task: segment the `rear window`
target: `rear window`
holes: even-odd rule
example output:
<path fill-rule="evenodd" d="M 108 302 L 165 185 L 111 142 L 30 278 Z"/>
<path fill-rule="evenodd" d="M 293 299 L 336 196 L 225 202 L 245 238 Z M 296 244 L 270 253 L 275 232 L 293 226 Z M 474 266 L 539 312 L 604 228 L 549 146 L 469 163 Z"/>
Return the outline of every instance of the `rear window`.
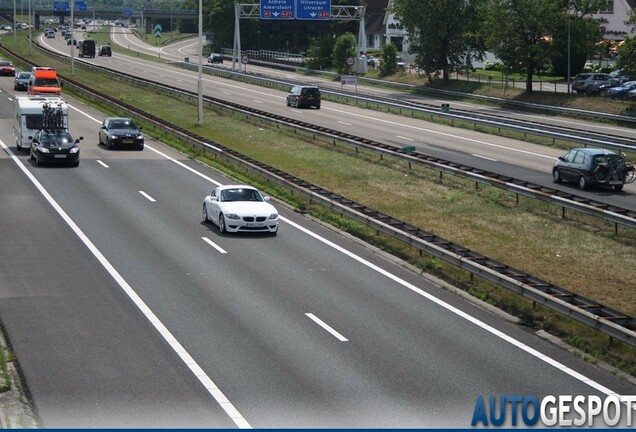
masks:
<path fill-rule="evenodd" d="M 608 76 L 601 74 L 596 74 L 593 79 L 596 80 L 607 80 L 608 78 Z"/>
<path fill-rule="evenodd" d="M 318 88 L 304 88 L 302 91 L 302 95 L 307 96 L 320 96 L 320 92 Z"/>
<path fill-rule="evenodd" d="M 579 74 L 575 76 L 575 80 L 584 80 L 588 78 L 591 74 Z"/>

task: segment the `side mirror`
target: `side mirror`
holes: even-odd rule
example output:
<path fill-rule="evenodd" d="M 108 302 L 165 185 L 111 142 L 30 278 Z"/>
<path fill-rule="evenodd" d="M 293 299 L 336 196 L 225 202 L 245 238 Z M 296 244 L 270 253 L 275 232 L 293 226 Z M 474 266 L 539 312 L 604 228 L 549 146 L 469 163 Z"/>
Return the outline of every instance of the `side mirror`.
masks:
<path fill-rule="evenodd" d="M 219 200 L 218 199 L 216 196 L 210 196 L 211 201 L 215 202 Z"/>
<path fill-rule="evenodd" d="M 566 162 L 565 161 L 565 160 L 563 156 L 559 156 L 558 159 L 558 160 Z"/>
<path fill-rule="evenodd" d="M 269 200 L 270 202 L 270 198 L 269 196 L 265 196 L 263 197 L 264 201 L 268 202 Z"/>

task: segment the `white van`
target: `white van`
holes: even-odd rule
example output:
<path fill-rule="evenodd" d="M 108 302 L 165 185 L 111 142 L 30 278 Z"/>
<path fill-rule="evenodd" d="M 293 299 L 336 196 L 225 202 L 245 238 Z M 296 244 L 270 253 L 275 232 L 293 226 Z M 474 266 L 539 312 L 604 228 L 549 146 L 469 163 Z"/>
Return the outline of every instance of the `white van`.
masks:
<path fill-rule="evenodd" d="M 16 96 L 14 100 L 13 125 L 13 133 L 15 140 L 17 151 L 30 149 L 31 141 L 29 137 L 33 137 L 37 131 L 43 129 L 44 123 L 43 116 L 44 104 L 48 104 L 53 108 L 61 108 L 63 129 L 68 130 L 68 106 L 64 100 L 60 97 L 34 96 Z"/>

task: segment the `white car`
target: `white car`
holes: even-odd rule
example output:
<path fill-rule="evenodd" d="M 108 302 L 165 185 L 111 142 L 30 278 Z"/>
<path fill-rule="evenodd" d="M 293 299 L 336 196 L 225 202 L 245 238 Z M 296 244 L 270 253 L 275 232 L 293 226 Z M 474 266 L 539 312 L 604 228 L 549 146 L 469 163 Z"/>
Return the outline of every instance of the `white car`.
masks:
<path fill-rule="evenodd" d="M 210 221 L 217 225 L 221 233 L 230 232 L 262 232 L 276 234 L 278 230 L 278 211 L 268 202 L 270 198 L 262 195 L 256 188 L 246 185 L 225 185 L 214 189 L 210 195 L 206 196 L 203 203 L 202 214 L 204 222 Z"/>

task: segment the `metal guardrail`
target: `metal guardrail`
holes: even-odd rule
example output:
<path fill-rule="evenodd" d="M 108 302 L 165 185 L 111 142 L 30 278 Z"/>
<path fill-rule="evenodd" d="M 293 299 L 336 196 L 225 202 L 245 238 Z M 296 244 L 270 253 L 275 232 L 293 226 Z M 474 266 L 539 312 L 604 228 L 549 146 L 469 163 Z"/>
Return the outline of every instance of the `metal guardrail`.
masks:
<path fill-rule="evenodd" d="M 128 113 L 141 117 L 147 122 L 183 140 L 250 170 L 284 187 L 292 190 L 310 199 L 401 241 L 419 250 L 439 258 L 499 286 L 503 287 L 535 302 L 565 315 L 629 345 L 636 346 L 636 320 L 628 315 L 571 292 L 458 245 L 409 224 L 343 197 L 243 155 L 220 144 L 210 142 L 191 132 L 107 95 L 97 93 L 84 85 L 62 77 L 68 85 L 95 98 L 111 104 Z"/>

